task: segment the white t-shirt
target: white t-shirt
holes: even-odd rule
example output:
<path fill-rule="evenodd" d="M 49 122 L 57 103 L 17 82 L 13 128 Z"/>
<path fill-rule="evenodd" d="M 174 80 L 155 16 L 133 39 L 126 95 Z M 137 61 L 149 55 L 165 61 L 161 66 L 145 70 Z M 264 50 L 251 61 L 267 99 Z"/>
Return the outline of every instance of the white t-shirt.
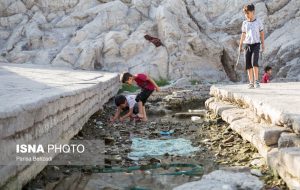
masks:
<path fill-rule="evenodd" d="M 263 24 L 260 20 L 256 19 L 252 20 L 254 21 L 243 21 L 242 28 L 242 32 L 247 34 L 246 35 L 245 40 L 242 42 L 245 44 L 252 44 L 259 43 L 261 42 L 260 37 L 260 32 L 263 31 Z"/>
<path fill-rule="evenodd" d="M 136 100 L 136 95 L 127 95 L 125 96 L 127 101 L 128 105 L 129 108 L 133 108 L 136 102 L 135 98 Z"/>

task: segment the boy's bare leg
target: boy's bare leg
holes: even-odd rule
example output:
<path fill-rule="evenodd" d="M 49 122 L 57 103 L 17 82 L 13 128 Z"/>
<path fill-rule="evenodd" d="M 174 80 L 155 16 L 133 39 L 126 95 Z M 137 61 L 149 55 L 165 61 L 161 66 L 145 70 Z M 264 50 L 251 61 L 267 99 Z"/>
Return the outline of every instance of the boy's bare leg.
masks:
<path fill-rule="evenodd" d="M 145 106 L 143 106 L 143 112 L 144 118 L 143 116 L 143 121 L 147 121 L 147 117 L 146 113 Z"/>
<path fill-rule="evenodd" d="M 258 71 L 259 73 L 258 67 L 253 67 L 254 73 L 254 79 L 257 80 L 258 80 Z"/>
<path fill-rule="evenodd" d="M 138 112 L 140 112 L 136 115 L 140 118 L 144 118 L 143 108 L 144 106 L 143 107 L 143 103 L 144 102 L 140 101 L 138 103 Z"/>
<path fill-rule="evenodd" d="M 251 68 L 252 69 L 248 69 L 247 72 L 248 73 L 249 83 L 253 83 L 254 82 L 253 79 L 253 69 Z"/>

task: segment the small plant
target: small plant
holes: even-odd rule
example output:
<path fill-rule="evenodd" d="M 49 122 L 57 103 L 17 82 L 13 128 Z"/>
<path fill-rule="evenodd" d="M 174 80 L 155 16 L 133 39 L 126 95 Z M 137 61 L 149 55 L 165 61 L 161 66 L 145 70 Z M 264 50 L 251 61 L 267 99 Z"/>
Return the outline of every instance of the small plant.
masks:
<path fill-rule="evenodd" d="M 161 86 L 159 87 L 169 85 L 170 83 L 167 79 L 161 78 L 157 80 L 154 80 L 158 86 Z"/>
<path fill-rule="evenodd" d="M 190 83 L 193 85 L 198 85 L 200 82 L 198 80 L 192 79 L 194 80 L 190 80 Z"/>
<path fill-rule="evenodd" d="M 118 93 L 122 93 L 126 91 L 131 92 L 136 92 L 139 88 L 137 86 L 125 84 L 122 84 L 122 88 L 120 89 Z"/>

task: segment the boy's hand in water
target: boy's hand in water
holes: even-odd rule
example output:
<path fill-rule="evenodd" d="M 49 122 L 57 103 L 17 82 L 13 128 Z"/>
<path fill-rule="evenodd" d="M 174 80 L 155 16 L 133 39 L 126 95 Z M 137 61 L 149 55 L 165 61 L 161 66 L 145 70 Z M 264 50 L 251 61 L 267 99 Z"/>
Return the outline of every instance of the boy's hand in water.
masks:
<path fill-rule="evenodd" d="M 114 117 L 110 117 L 110 122 L 113 123 L 115 122 L 115 118 Z"/>
<path fill-rule="evenodd" d="M 120 117 L 119 120 L 121 122 L 125 121 L 124 120 L 124 118 Z"/>
<path fill-rule="evenodd" d="M 160 89 L 157 85 L 156 90 L 158 93 L 160 90 Z"/>

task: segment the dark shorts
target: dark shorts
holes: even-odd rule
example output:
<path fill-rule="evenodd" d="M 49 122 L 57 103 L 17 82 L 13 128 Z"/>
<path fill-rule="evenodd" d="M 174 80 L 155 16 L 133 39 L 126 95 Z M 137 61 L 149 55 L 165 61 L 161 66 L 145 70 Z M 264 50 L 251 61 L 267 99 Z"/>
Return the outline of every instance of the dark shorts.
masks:
<path fill-rule="evenodd" d="M 138 105 L 136 102 L 133 108 L 133 114 L 135 114 L 135 115 L 139 113 L 138 106 Z M 122 110 L 125 112 L 129 111 L 129 107 L 127 107 Z"/>
<path fill-rule="evenodd" d="M 135 100 L 136 100 L 136 102 L 142 101 L 142 102 L 144 106 L 146 102 L 149 97 L 153 92 L 153 90 L 143 89 L 142 90 L 137 96 Z"/>
<path fill-rule="evenodd" d="M 246 69 L 246 70 L 250 69 L 254 67 L 258 67 L 259 54 L 260 50 L 260 43 L 256 43 L 254 44 L 244 44 L 245 55 Z"/>

